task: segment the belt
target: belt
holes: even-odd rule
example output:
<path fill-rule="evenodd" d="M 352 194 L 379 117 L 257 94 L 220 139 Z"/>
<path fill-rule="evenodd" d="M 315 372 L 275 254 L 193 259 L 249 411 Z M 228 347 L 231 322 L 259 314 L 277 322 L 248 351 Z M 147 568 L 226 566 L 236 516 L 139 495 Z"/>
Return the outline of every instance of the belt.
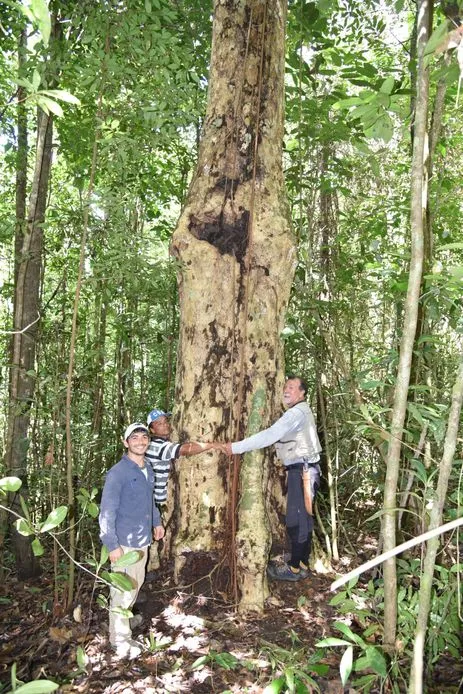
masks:
<path fill-rule="evenodd" d="M 312 467 L 319 466 L 319 461 L 318 461 L 310 463 L 306 462 L 297 463 L 290 465 L 285 466 L 286 471 L 287 470 L 303 470 L 307 466 Z"/>

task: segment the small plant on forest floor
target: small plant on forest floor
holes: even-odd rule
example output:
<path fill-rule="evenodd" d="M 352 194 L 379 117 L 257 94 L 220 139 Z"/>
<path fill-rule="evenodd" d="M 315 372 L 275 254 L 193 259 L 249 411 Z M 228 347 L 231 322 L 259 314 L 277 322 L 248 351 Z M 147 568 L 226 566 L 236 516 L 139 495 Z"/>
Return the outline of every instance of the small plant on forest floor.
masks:
<path fill-rule="evenodd" d="M 435 567 L 428 629 L 426 634 L 425 651 L 428 672 L 432 672 L 434 664 L 445 655 L 449 655 L 458 661 L 461 653 L 460 625 L 458 611 L 457 575 L 462 565 L 454 564 L 448 569 L 439 565 Z M 390 664 L 391 675 L 396 682 L 402 677 L 400 671 L 402 663 L 411 660 L 419 605 L 419 579 L 421 568 L 420 558 L 397 558 L 397 568 L 399 589 L 397 599 L 397 649 L 403 662 L 396 660 Z M 383 629 L 382 624 L 384 617 L 384 590 L 382 580 L 370 581 L 365 585 L 357 585 L 357 579 L 353 579 L 346 589 L 336 594 L 329 603 L 339 612 L 360 626 L 364 640 L 372 647 L 377 637 L 381 637 Z"/>
<path fill-rule="evenodd" d="M 56 690 L 61 686 L 57 683 L 49 680 L 35 680 L 31 682 L 24 683 L 17 679 L 16 674 L 16 662 L 12 666 L 10 675 L 11 677 L 11 689 L 5 694 L 47 694 Z"/>
<path fill-rule="evenodd" d="M 269 659 L 275 677 L 263 690 L 264 694 L 278 694 L 282 692 L 288 692 L 296 694 L 305 694 L 309 692 L 319 692 L 320 688 L 312 675 L 325 676 L 328 672 L 329 666 L 320 662 L 323 654 L 319 650 L 309 656 L 307 648 L 303 646 L 295 631 L 291 631 L 292 648 L 289 650 L 265 641 L 261 651 Z"/>
<path fill-rule="evenodd" d="M 317 643 L 316 646 L 320 648 L 346 647 L 340 662 L 340 675 L 342 683 L 345 686 L 350 677 L 352 672 L 370 671 L 368 673 L 355 681 L 355 685 L 357 689 L 368 692 L 377 681 L 379 677 L 383 683 L 388 675 L 388 665 L 385 657 L 381 650 L 353 632 L 345 623 L 340 622 L 336 622 L 333 627 L 343 634 L 345 638 L 329 637 Z M 355 648 L 360 650 L 360 655 L 354 659 Z"/>

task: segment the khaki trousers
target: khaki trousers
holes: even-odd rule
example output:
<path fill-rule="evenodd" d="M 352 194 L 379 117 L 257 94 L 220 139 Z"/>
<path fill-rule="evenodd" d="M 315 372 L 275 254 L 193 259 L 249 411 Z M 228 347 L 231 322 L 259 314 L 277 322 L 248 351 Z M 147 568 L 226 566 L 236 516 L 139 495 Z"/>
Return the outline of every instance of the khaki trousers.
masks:
<path fill-rule="evenodd" d="M 136 582 L 136 588 L 130 591 L 120 591 L 114 588 L 110 589 L 109 637 L 110 642 L 112 646 L 116 647 L 131 639 L 132 633 L 129 622 L 129 618 L 114 612 L 114 608 L 120 608 L 129 609 L 134 605 L 140 589 L 144 582 L 145 576 L 148 547 L 137 548 L 122 546 L 124 554 L 135 549 L 140 553 L 140 559 L 135 563 L 123 569 L 114 569 L 129 576 Z"/>

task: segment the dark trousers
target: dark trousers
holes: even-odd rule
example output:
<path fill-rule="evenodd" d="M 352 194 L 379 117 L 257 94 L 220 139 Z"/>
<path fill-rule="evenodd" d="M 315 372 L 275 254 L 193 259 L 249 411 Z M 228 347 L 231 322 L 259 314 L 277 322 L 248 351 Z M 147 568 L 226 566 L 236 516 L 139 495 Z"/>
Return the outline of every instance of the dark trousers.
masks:
<path fill-rule="evenodd" d="M 286 518 L 287 532 L 291 542 L 291 557 L 289 563 L 293 568 L 298 568 L 301 562 L 308 564 L 312 544 L 313 522 L 313 516 L 307 513 L 304 502 L 302 475 L 303 464 L 296 464 L 287 467 L 287 480 L 288 484 Z M 310 464 L 309 469 L 311 484 L 312 502 L 313 504 L 320 485 L 320 468 L 318 464 Z"/>

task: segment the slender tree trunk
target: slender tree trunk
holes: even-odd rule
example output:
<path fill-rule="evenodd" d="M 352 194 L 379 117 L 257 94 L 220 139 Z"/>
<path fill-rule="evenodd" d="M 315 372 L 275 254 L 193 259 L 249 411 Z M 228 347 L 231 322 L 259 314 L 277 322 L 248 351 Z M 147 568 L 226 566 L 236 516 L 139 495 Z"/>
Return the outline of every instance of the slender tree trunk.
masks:
<path fill-rule="evenodd" d="M 16 288 L 24 237 L 24 232 L 26 220 L 27 190 L 28 135 L 27 126 L 27 111 L 24 101 L 26 94 L 26 88 L 19 86 L 17 93 L 17 134 L 15 215 L 16 221 L 15 230 L 14 279 L 14 285 Z M 18 43 L 18 75 L 22 78 L 26 60 L 26 50 L 27 32 L 24 28 L 20 35 Z M 2 557 L 4 541 L 8 526 L 8 514 L 0 509 L 0 552 Z M 9 397 L 10 409 L 13 405 L 11 388 L 14 383 L 10 373 L 9 386 Z M 10 355 L 8 362 L 12 363 L 14 350 L 14 338 L 12 338 L 9 349 Z M 3 575 L 3 561 L 0 560 L 0 579 Z M 10 455 L 7 450 L 6 457 Z"/>
<path fill-rule="evenodd" d="M 71 409 L 73 390 L 73 381 L 76 346 L 78 328 L 77 324 L 80 294 L 83 281 L 89 220 L 90 203 L 93 191 L 97 165 L 98 146 L 101 136 L 101 130 L 99 125 L 102 121 L 102 108 L 106 71 L 106 56 L 109 50 L 109 35 L 106 36 L 104 57 L 102 65 L 102 74 L 99 92 L 96 119 L 97 124 L 93 143 L 89 182 L 82 212 L 82 231 L 77 280 L 73 306 L 73 312 L 69 352 L 69 357 L 66 390 L 66 473 L 68 495 L 69 545 L 68 581 L 66 599 L 66 607 L 69 608 L 73 600 L 74 588 L 76 541 L 75 507 L 73 454 L 71 428 Z"/>
<path fill-rule="evenodd" d="M 392 549 L 396 544 L 396 499 L 400 462 L 401 447 L 408 396 L 408 389 L 417 321 L 424 251 L 425 202 L 427 198 L 427 184 L 426 149 L 429 81 L 428 69 L 424 65 L 424 49 L 429 36 L 429 19 L 432 14 L 432 0 L 419 0 L 417 7 L 418 17 L 417 48 L 418 59 L 417 80 L 417 94 L 415 112 L 411 182 L 411 256 L 408 287 L 405 305 L 398 371 L 394 395 L 390 436 L 387 455 L 382 528 L 384 552 Z M 385 601 L 384 644 L 390 648 L 394 647 L 397 621 L 397 582 L 395 557 L 384 562 L 384 587 Z"/>
<path fill-rule="evenodd" d="M 260 424 L 267 427 L 277 414 L 276 402 L 282 379 L 282 352 L 279 340 L 293 276 L 295 257 L 282 171 L 284 44 L 286 7 L 283 0 L 215 0 L 209 96 L 198 166 L 171 247 L 180 261 L 179 292 L 181 317 L 176 396 L 181 408 L 175 419 L 180 438 L 218 438 L 229 441 L 244 436 L 252 399 L 258 387 L 266 390 L 266 401 Z M 236 456 L 227 473 L 217 454 L 207 453 L 179 467 L 179 496 L 176 539 L 174 548 L 176 576 L 187 564 L 193 573 L 202 557 L 204 565 L 215 566 L 227 547 L 230 587 L 246 608 L 261 609 L 266 595 L 265 574 L 267 542 L 252 542 L 253 531 L 259 539 L 265 534 L 261 527 L 248 528 L 247 517 L 237 515 L 240 462 Z M 262 452 L 254 454 L 255 479 L 266 480 L 264 457 Z M 256 492 L 253 503 L 262 504 L 263 494 Z M 256 519 L 265 516 L 256 510 Z"/>
<path fill-rule="evenodd" d="M 24 482 L 21 490 L 22 496 L 27 496 L 27 468 L 28 432 L 30 417 L 30 410 L 34 396 L 36 375 L 35 368 L 36 343 L 40 313 L 40 291 L 42 266 L 43 232 L 42 226 L 45 214 L 51 165 L 52 143 L 52 118 L 39 109 L 38 114 L 36 160 L 26 224 L 24 231 L 21 253 L 17 267 L 17 277 L 14 299 L 14 327 L 12 361 L 10 376 L 10 399 L 5 461 L 9 474 L 19 477 Z M 35 575 L 38 571 L 38 566 L 32 552 L 30 538 L 24 537 L 14 530 L 13 537 L 18 574 L 22 579 Z M 12 500 L 12 510 L 19 512 L 19 499 L 16 494 Z"/>
<path fill-rule="evenodd" d="M 409 687 L 409 694 L 421 694 L 423 690 L 423 658 L 426 633 L 431 601 L 431 595 L 436 555 L 439 545 L 439 536 L 428 540 L 420 583 L 419 600 L 419 609 L 415 634 L 413 657 Z M 440 466 L 436 493 L 430 515 L 429 531 L 442 525 L 442 516 L 447 492 L 448 482 L 451 474 L 459 428 L 463 396 L 463 357 L 461 357 L 457 377 L 452 393 L 452 401 L 449 416 L 443 454 Z"/>

